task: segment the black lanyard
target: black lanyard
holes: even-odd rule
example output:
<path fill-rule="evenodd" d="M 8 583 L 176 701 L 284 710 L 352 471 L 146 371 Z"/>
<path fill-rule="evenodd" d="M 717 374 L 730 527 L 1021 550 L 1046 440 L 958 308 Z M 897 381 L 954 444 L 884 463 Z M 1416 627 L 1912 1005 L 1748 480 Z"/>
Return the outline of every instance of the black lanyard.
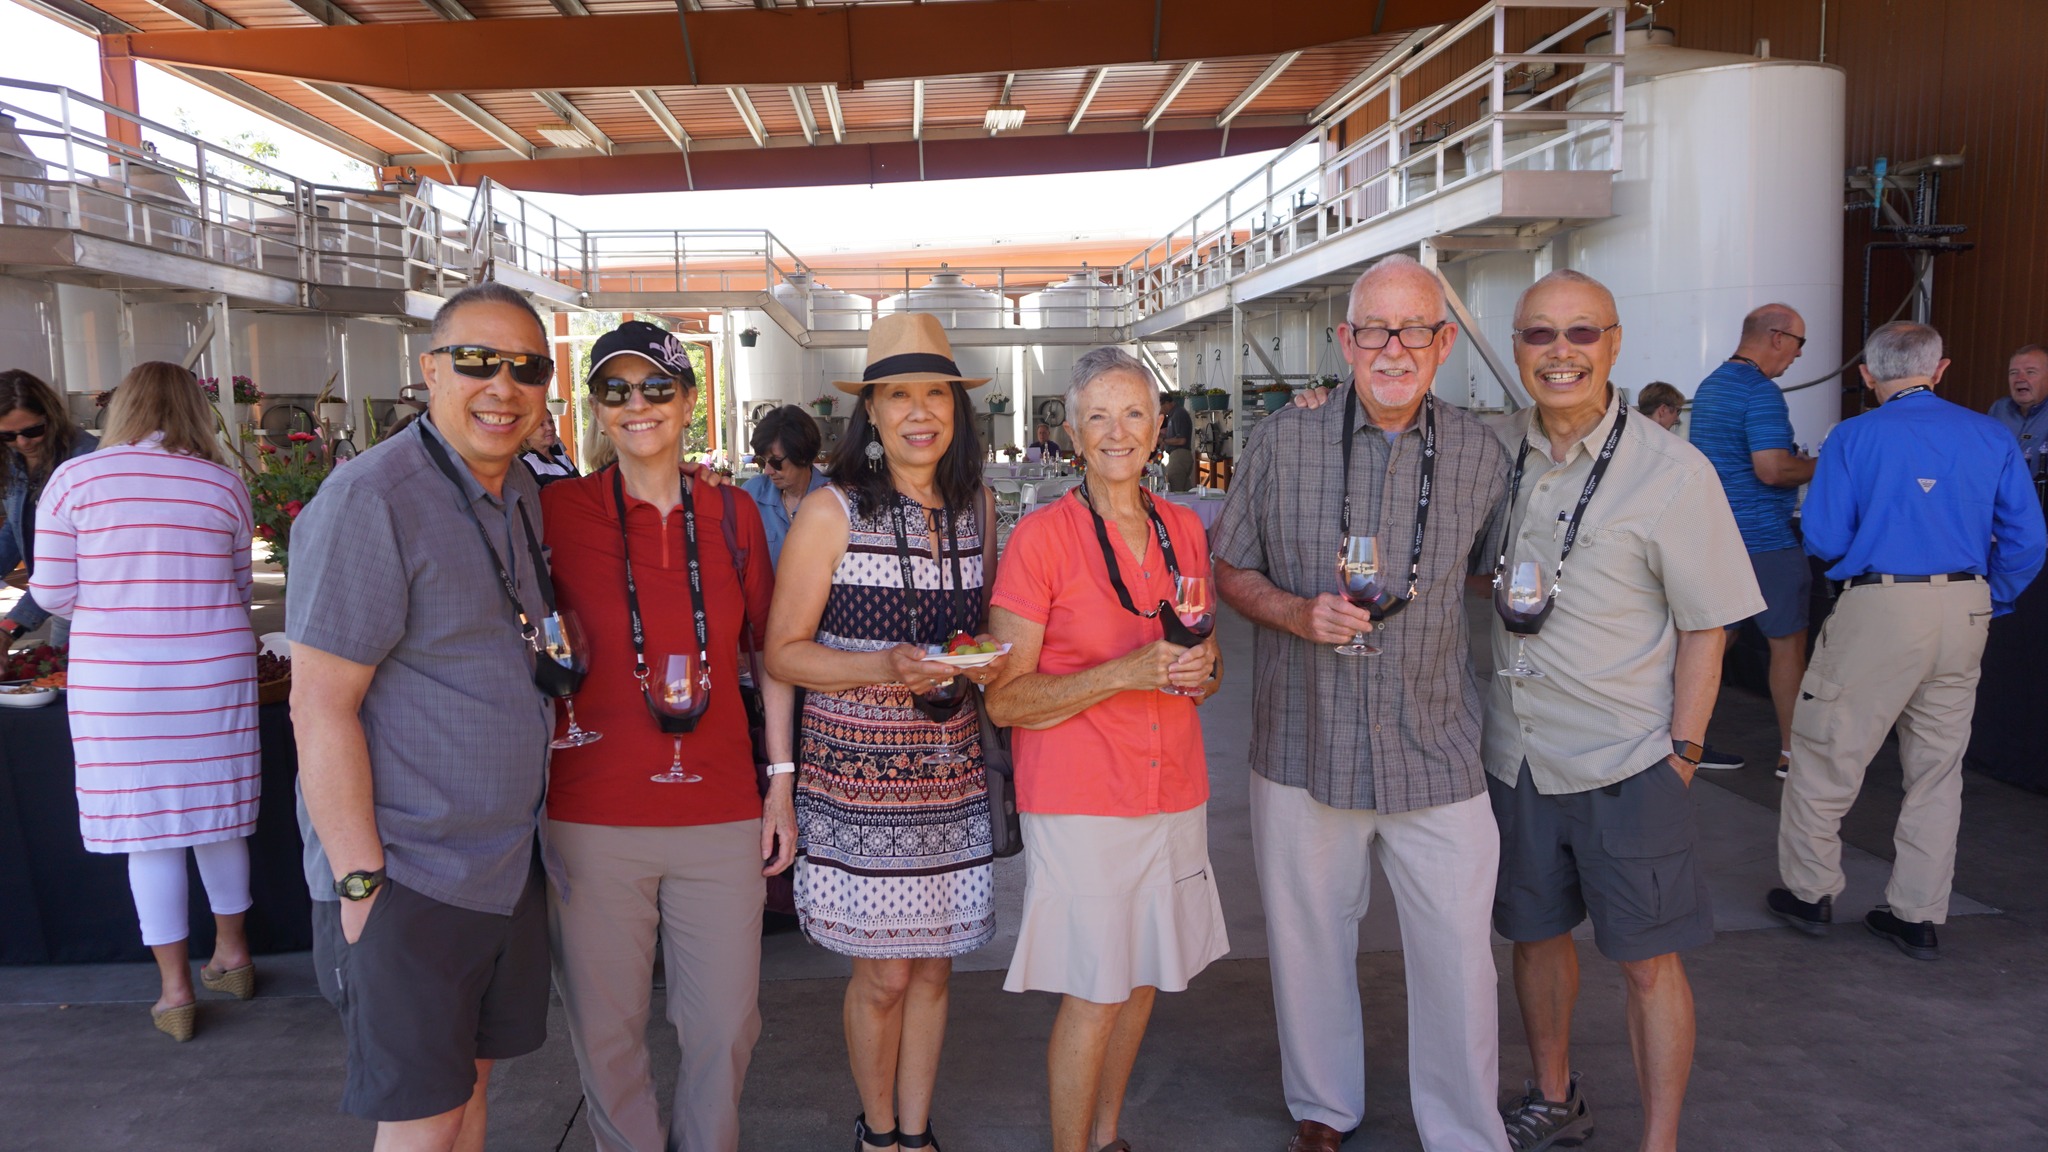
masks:
<path fill-rule="evenodd" d="M 1628 406 L 1620 403 L 1614 424 L 1598 455 L 1567 525 L 1556 570 L 1550 592 L 1550 598 L 1554 599 L 1560 587 L 1565 562 L 1573 548 L 1585 511 L 1606 473 L 1620 440 L 1627 416 Z M 1530 447 L 1526 433 L 1520 445 L 1507 499 L 1508 516 L 1512 517 L 1524 471 L 1526 456 Z M 1509 543 L 1515 532 L 1515 524 L 1507 521 L 1503 526 L 1502 542 L 1493 578 L 1498 583 L 1504 570 Z"/>
<path fill-rule="evenodd" d="M 1890 397 L 1883 403 L 1888 404 L 1913 394 L 1934 391 L 1931 385 L 1923 384 L 1914 386 L 1901 390 Z"/>
<path fill-rule="evenodd" d="M 907 498 L 898 493 L 891 515 L 901 567 L 903 594 L 912 634 L 911 643 L 928 646 L 922 627 L 913 567 L 909 552 L 903 504 Z M 955 626 L 960 615 L 957 602 L 964 591 L 955 518 L 952 510 L 948 508 L 943 512 L 946 537 L 946 549 L 950 553 L 954 587 L 948 600 L 947 623 Z M 944 561 L 935 559 L 939 567 L 940 592 L 946 593 Z M 948 637 L 940 636 L 938 642 L 943 643 Z"/>
<path fill-rule="evenodd" d="M 612 486 L 620 525 L 629 620 L 635 654 L 635 674 L 645 692 L 650 671 L 645 655 L 645 633 L 633 570 L 622 479 L 615 463 Z M 684 518 L 686 559 L 696 637 L 700 650 L 698 667 L 701 679 L 708 683 L 708 624 L 702 588 L 696 521 L 690 493 L 685 488 L 680 501 Z"/>
<path fill-rule="evenodd" d="M 1426 395 L 1422 406 L 1424 427 L 1422 454 L 1407 595 L 1411 599 L 1416 595 L 1436 462 L 1436 432 L 1433 395 Z M 1343 491 L 1340 531 L 1343 538 L 1351 535 L 1351 510 L 1350 479 L 1357 404 L 1356 386 L 1347 389 L 1343 416 L 1345 429 L 1342 444 Z"/>
<path fill-rule="evenodd" d="M 1109 579 L 1123 608 L 1131 614 L 1146 618 L 1159 617 L 1164 605 L 1149 612 L 1139 611 L 1123 578 L 1109 538 L 1105 519 L 1095 510 L 1085 482 L 1077 488 L 1076 497 L 1089 510 L 1103 555 Z M 1140 497 L 1159 543 L 1169 575 L 1176 579 L 1181 575 L 1173 544 L 1150 496 L 1141 490 Z"/>
<path fill-rule="evenodd" d="M 516 550 L 512 556 L 512 568 L 502 559 L 475 511 L 467 490 L 446 451 L 434 434 L 423 427 L 416 431 L 430 457 L 455 488 L 462 507 L 476 528 L 499 576 L 503 591 L 518 620 L 522 638 L 538 652 L 538 627 L 530 620 L 519 597 L 516 573 Z M 522 501 L 519 512 L 544 606 L 550 615 L 555 612 L 555 593 L 549 570 Z"/>

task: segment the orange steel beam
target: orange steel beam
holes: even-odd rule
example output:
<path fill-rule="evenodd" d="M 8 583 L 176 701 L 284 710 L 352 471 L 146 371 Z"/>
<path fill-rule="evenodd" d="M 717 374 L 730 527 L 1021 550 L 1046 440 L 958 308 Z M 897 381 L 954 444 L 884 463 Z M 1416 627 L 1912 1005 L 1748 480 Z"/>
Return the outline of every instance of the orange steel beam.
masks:
<path fill-rule="evenodd" d="M 691 153 L 688 176 L 681 152 L 648 153 L 454 164 L 453 181 L 473 187 L 485 176 L 516 190 L 587 194 L 684 190 L 693 175 L 695 190 L 801 187 L 913 181 L 920 179 L 919 143 L 907 141 L 876 144 Z M 1299 126 L 1146 133 L 928 140 L 922 143 L 922 178 L 934 180 L 1155 167 L 1281 148 L 1300 138 Z"/>
<path fill-rule="evenodd" d="M 140 116 L 135 59 L 121 50 L 118 36 L 99 37 L 101 98 L 105 103 Z M 105 136 L 111 141 L 128 148 L 136 155 L 142 155 L 142 142 L 139 122 L 105 113 Z"/>
<path fill-rule="evenodd" d="M 1236 0 L 963 0 L 944 4 L 870 4 L 535 18 L 513 18 L 209 31 L 145 32 L 116 37 L 133 57 L 165 63 L 413 92 L 463 92 L 830 83 L 850 87 L 874 80 L 1007 72 L 1280 53 L 1395 30 L 1448 22 L 1475 11 L 1479 0 L 1269 0 L 1253 9 Z"/>

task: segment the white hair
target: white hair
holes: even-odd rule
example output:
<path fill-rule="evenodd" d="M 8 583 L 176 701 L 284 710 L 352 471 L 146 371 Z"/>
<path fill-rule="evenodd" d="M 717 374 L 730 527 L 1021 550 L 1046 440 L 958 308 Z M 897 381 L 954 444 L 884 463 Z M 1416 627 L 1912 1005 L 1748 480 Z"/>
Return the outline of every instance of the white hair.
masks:
<path fill-rule="evenodd" d="M 1942 357 L 1942 338 L 1933 327 L 1911 322 L 1898 321 L 1885 324 L 1872 333 L 1865 343 L 1864 358 L 1872 377 L 1879 383 L 1933 375 Z"/>
<path fill-rule="evenodd" d="M 1063 395 L 1063 402 L 1069 421 L 1075 418 L 1081 396 L 1087 387 L 1103 376 L 1124 373 L 1130 374 L 1145 382 L 1147 399 L 1154 421 L 1159 417 L 1160 397 L 1157 381 L 1147 366 L 1139 359 L 1117 346 L 1105 346 L 1090 351 L 1077 359 L 1071 370 L 1069 383 Z"/>
<path fill-rule="evenodd" d="M 1357 309 L 1366 292 L 1368 281 L 1391 272 L 1414 269 L 1429 277 L 1436 291 L 1439 305 L 1437 319 L 1447 321 L 1452 319 L 1453 315 L 1442 280 L 1412 256 L 1397 252 L 1383 257 L 1366 268 L 1354 281 L 1350 289 L 1345 316 L 1347 321 L 1355 326 L 1358 322 Z"/>

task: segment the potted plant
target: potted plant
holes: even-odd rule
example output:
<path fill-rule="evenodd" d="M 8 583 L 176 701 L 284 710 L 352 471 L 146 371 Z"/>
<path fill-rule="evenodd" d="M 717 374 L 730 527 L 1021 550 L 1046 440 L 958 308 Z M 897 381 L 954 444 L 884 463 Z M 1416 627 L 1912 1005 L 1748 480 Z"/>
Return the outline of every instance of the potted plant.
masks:
<path fill-rule="evenodd" d="M 987 398 L 988 409 L 991 415 L 1003 415 L 1008 413 L 1010 408 L 1010 397 L 1006 394 L 998 392 L 989 394 Z"/>
<path fill-rule="evenodd" d="M 756 346 L 759 334 L 759 329 L 749 326 L 738 333 L 739 344 L 743 347 L 751 348 Z"/>
<path fill-rule="evenodd" d="M 338 434 L 346 425 L 348 417 L 348 406 L 345 400 L 335 400 L 332 395 L 332 389 L 338 378 L 338 372 L 332 374 L 315 399 L 315 410 L 321 424 L 331 431 Z"/>
<path fill-rule="evenodd" d="M 1210 387 L 1202 393 L 1206 397 L 1208 410 L 1221 412 L 1229 409 L 1229 398 L 1227 390 L 1221 387 Z"/>
<path fill-rule="evenodd" d="M 813 399 L 810 405 L 816 415 L 820 417 L 830 417 L 836 405 L 836 396 L 830 393 L 823 393 Z"/>
<path fill-rule="evenodd" d="M 311 433 L 291 432 L 286 447 L 281 450 L 264 441 L 257 446 L 264 468 L 247 476 L 256 536 L 268 543 L 273 561 L 288 575 L 291 524 L 312 499 L 331 469 L 319 445 L 319 438 Z"/>
<path fill-rule="evenodd" d="M 231 378 L 231 400 L 234 416 L 234 423 L 238 426 L 248 425 L 258 412 L 252 412 L 252 407 L 260 403 L 265 395 L 254 384 L 251 378 L 237 374 Z M 209 377 L 199 380 L 209 399 L 217 403 L 219 398 L 219 385 L 216 377 Z"/>
<path fill-rule="evenodd" d="M 1006 444 L 999 450 L 1010 462 L 1015 463 L 1021 454 L 1022 450 L 1016 444 Z"/>
<path fill-rule="evenodd" d="M 1278 411 L 1288 403 L 1291 397 L 1291 389 L 1283 383 L 1276 383 L 1266 387 L 1261 394 L 1261 404 L 1264 410 L 1268 412 Z"/>
<path fill-rule="evenodd" d="M 551 416 L 558 419 L 565 415 L 568 409 L 568 400 L 559 396 L 550 396 L 546 401 L 547 409 Z"/>

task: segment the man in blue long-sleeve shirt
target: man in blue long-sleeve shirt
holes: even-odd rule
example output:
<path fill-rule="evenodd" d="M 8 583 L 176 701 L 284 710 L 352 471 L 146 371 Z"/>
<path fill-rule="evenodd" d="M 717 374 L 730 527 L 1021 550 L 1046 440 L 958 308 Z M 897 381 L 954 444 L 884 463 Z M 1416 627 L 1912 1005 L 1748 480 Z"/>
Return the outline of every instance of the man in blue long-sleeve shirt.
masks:
<path fill-rule="evenodd" d="M 1861 374 L 1881 406 L 1836 428 L 1821 457 L 1803 509 L 1804 545 L 1846 586 L 1802 682 L 1793 717 L 1790 770 L 1780 810 L 1779 863 L 1784 886 L 1768 893 L 1770 910 L 1794 926 L 1818 936 L 1832 920 L 1832 903 L 1846 886 L 1840 864 L 1840 822 L 1858 794 L 1867 765 L 1896 722 L 1906 791 L 1895 834 L 1896 856 L 1886 901 L 1865 918 L 1867 927 L 1919 960 L 1937 957 L 1936 925 L 1946 921 L 1960 815 L 1961 761 L 1968 739 L 1989 620 L 2006 612 L 2042 567 L 2048 534 L 2016 441 L 1998 422 L 1940 399 L 1932 392 L 1947 367 L 1938 333 L 1922 324 L 1888 323 L 1869 337 Z"/>

